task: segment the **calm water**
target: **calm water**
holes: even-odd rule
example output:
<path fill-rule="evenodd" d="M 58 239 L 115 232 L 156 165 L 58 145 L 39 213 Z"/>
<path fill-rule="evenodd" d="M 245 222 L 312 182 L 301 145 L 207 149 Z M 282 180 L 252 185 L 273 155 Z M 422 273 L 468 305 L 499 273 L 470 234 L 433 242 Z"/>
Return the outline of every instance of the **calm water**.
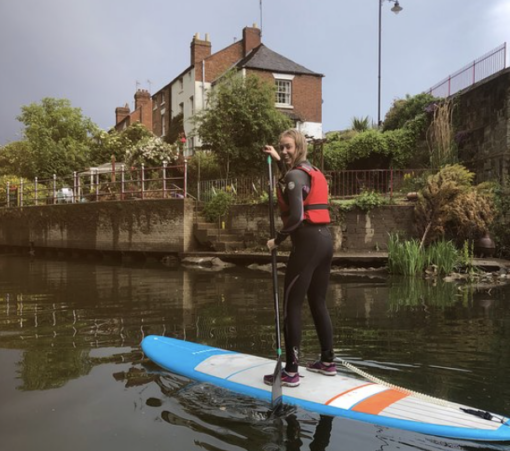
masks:
<path fill-rule="evenodd" d="M 2 255 L 0 259 L 0 449 L 8 451 L 43 450 L 109 450 L 315 450 L 437 450 L 510 449 L 442 439 L 359 423 L 338 418 L 333 419 L 291 407 L 276 418 L 267 418 L 268 404 L 160 371 L 143 357 L 139 344 L 146 334 L 160 334 L 268 357 L 274 356 L 273 316 L 271 278 L 267 273 L 239 268 L 221 272 L 180 268 L 167 268 L 157 264 L 140 266 L 92 261 L 37 259 L 16 255 Z M 335 328 L 338 354 L 371 374 L 408 388 L 504 414 L 510 415 L 510 286 L 498 286 L 464 290 L 452 284 L 433 284 L 413 280 L 334 275 L 328 300 Z M 307 358 L 315 358 L 316 340 L 310 317 L 306 311 L 303 350 Z"/>

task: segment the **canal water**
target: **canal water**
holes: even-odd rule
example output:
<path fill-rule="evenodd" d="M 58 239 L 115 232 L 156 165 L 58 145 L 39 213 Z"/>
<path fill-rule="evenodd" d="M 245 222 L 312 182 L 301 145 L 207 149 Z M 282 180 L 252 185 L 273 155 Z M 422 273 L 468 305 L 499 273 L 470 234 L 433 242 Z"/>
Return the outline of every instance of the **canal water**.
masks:
<path fill-rule="evenodd" d="M 267 416 L 269 404 L 159 370 L 144 357 L 139 342 L 148 334 L 159 334 L 267 357 L 274 357 L 274 319 L 270 274 L 239 267 L 218 272 L 199 268 L 167 267 L 158 263 L 125 265 L 118 262 L 68 260 L 12 255 L 0 255 L 0 449 L 12 451 L 169 450 L 265 450 L 356 450 L 458 450 L 510 449 L 510 445 L 495 446 L 437 438 L 321 415 L 288 406 L 275 419 Z M 332 275 L 328 301 L 334 325 L 338 355 L 373 375 L 411 389 L 510 416 L 510 286 L 497 284 L 474 288 L 417 279 L 389 278 L 382 272 L 365 275 Z M 304 314 L 303 354 L 308 360 L 317 357 L 316 337 L 307 309 Z"/>

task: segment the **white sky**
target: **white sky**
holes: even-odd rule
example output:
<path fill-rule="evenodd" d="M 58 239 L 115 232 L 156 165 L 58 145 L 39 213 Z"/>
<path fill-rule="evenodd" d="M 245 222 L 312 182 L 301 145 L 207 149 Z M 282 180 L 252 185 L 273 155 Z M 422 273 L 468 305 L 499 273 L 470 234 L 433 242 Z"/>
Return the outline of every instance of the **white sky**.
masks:
<path fill-rule="evenodd" d="M 114 125 L 114 109 L 127 103 L 132 107 L 136 82 L 155 93 L 190 65 L 190 43 L 195 33 L 209 33 L 214 53 L 241 38 L 243 28 L 260 22 L 259 0 L 0 0 L 0 145 L 21 138 L 21 125 L 16 119 L 21 106 L 40 101 L 44 97 L 66 98 L 102 128 L 107 129 Z M 263 42 L 269 48 L 316 72 L 323 73 L 323 129 L 327 131 L 349 128 L 353 116 L 377 119 L 377 65 L 379 0 L 263 0 Z M 510 38 L 510 0 L 401 0 L 402 12 L 397 16 L 391 12 L 392 3 L 385 0 L 382 6 L 382 117 L 395 99 L 420 93 Z"/>

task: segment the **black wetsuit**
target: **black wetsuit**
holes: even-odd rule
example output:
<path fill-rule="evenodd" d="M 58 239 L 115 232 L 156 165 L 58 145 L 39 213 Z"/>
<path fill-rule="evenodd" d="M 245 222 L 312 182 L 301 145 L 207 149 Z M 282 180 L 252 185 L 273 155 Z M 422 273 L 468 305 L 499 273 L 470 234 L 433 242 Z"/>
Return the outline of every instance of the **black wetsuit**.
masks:
<path fill-rule="evenodd" d="M 284 228 L 277 233 L 275 243 L 279 244 L 290 235 L 292 243 L 292 249 L 288 262 L 285 277 L 284 300 L 284 331 L 286 358 L 286 365 L 285 370 L 289 372 L 297 372 L 302 329 L 302 305 L 306 294 L 311 311 L 321 347 L 321 360 L 325 362 L 333 362 L 333 337 L 331 320 L 326 305 L 326 296 L 329 280 L 331 263 L 333 252 L 332 240 L 330 232 L 326 225 L 318 224 L 312 224 L 304 220 L 304 209 L 303 202 L 310 190 L 310 176 L 302 170 L 295 169 L 288 172 L 280 183 L 280 188 L 290 208 L 290 213 L 285 222 Z"/>

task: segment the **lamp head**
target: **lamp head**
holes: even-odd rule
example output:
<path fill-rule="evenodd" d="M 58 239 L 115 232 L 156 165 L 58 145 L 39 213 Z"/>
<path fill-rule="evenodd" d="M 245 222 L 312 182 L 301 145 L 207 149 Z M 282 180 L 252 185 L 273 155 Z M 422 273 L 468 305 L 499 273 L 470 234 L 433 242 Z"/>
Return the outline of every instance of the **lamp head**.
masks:
<path fill-rule="evenodd" d="M 392 6 L 391 11 L 397 14 L 402 11 L 403 8 L 400 6 L 398 1 L 395 1 L 395 3 L 393 7 Z"/>

